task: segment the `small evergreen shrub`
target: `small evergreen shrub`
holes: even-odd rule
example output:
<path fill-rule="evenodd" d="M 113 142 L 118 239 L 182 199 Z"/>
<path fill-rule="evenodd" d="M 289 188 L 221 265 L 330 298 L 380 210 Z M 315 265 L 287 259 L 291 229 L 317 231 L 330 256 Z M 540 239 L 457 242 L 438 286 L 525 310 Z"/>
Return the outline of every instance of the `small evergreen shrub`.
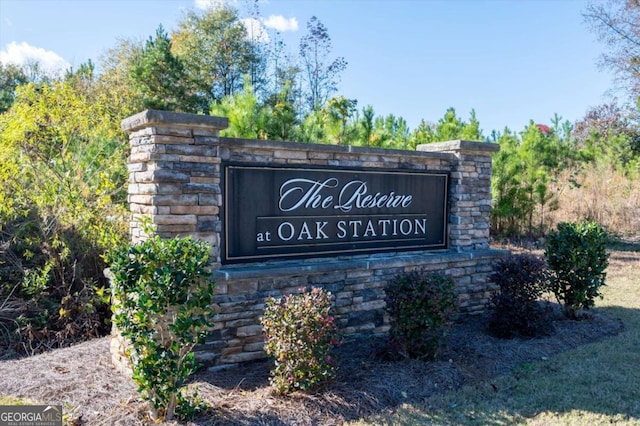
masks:
<path fill-rule="evenodd" d="M 111 262 L 114 322 L 118 330 L 126 340 L 135 382 L 141 395 L 149 404 L 151 415 L 155 421 L 170 420 L 176 413 L 193 413 L 198 404 L 181 392 L 188 377 L 196 368 L 193 347 L 202 340 L 213 325 L 212 320 L 214 313 L 212 306 L 214 284 L 210 279 L 209 260 L 210 248 L 208 244 L 188 238 L 182 239 L 161 239 L 156 236 L 113 254 Z"/>
<path fill-rule="evenodd" d="M 488 327 L 490 332 L 494 335 L 501 338 L 510 338 L 518 336 L 534 337 L 546 334 L 551 330 L 551 314 L 539 304 L 538 300 L 546 290 L 548 274 L 544 260 L 531 254 L 521 254 L 507 257 L 496 262 L 490 280 L 499 286 L 499 290 L 490 299 L 491 318 Z"/>
<path fill-rule="evenodd" d="M 606 271 L 609 256 L 606 250 L 607 233 L 597 222 L 583 222 L 581 223 L 559 223 L 556 230 L 551 231 L 548 236 L 545 253 L 551 274 L 550 289 L 562 305 L 566 316 L 573 319 L 577 319 L 581 309 L 588 309 L 594 306 L 596 297 L 601 297 L 600 287 L 605 285 Z"/>
<path fill-rule="evenodd" d="M 390 347 L 406 357 L 422 359 L 433 359 L 437 356 L 442 340 L 446 334 L 447 329 L 451 326 L 453 317 L 457 310 L 457 299 L 453 279 L 440 274 L 426 274 L 416 271 L 398 274 L 385 288 L 386 296 L 386 310 L 390 317 Z"/>
<path fill-rule="evenodd" d="M 275 367 L 272 369 L 270 383 L 277 393 L 284 394 L 297 390 L 306 391 L 334 379 L 336 371 L 336 363 L 330 352 L 338 344 L 337 327 L 330 313 L 331 303 L 331 293 L 319 288 L 313 288 L 300 294 L 288 295 L 280 299 L 268 297 L 262 321 L 265 337 L 265 352 L 275 359 Z"/>

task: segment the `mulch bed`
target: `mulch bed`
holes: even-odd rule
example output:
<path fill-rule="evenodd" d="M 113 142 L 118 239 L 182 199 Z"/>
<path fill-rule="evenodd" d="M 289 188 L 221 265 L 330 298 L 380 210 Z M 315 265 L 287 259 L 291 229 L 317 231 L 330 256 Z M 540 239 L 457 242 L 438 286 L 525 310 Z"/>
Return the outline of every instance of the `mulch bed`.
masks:
<path fill-rule="evenodd" d="M 490 383 L 491 378 L 504 374 L 525 363 L 547 358 L 564 351 L 620 333 L 624 328 L 622 322 L 596 309 L 587 320 L 571 321 L 563 319 L 557 314 L 552 335 L 534 339 L 499 339 L 486 334 L 486 317 L 470 317 L 456 324 L 446 339 L 446 344 L 437 360 L 428 362 L 407 359 L 390 363 L 377 356 L 386 346 L 383 338 L 360 339 L 346 342 L 336 351 L 340 365 L 337 381 L 311 395 L 298 393 L 288 396 L 273 396 L 268 383 L 270 361 L 259 361 L 224 370 L 198 372 L 191 384 L 211 407 L 205 415 L 189 423 L 193 425 L 337 425 L 377 413 L 391 411 L 402 403 L 419 403 L 435 395 L 467 385 Z M 98 425 L 132 425 L 149 423 L 144 404 L 139 398 L 131 380 L 118 374 L 110 364 L 109 338 L 103 338 L 27 358 L 0 362 L 0 394 L 22 397 L 37 402 L 64 405 L 64 410 L 77 424 Z"/>

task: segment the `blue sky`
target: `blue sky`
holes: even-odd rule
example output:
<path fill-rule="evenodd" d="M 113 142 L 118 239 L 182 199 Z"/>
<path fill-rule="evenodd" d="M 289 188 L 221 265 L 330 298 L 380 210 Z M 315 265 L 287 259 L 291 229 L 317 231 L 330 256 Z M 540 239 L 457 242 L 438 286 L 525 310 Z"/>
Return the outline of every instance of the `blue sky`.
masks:
<path fill-rule="evenodd" d="M 371 104 L 377 114 L 403 116 L 414 129 L 422 119 L 435 122 L 452 106 L 465 121 L 474 107 L 485 136 L 506 126 L 520 132 L 530 120 L 547 125 L 555 112 L 572 122 L 582 117 L 589 108 L 608 101 L 612 82 L 611 74 L 597 68 L 597 59 L 604 49 L 581 19 L 586 1 L 555 0 L 449 1 L 423 0 L 260 0 L 259 6 L 262 25 L 274 27 L 280 25 L 281 35 L 293 55 L 297 53 L 299 39 L 306 33 L 306 23 L 314 14 L 327 27 L 333 42 L 333 55 L 344 57 L 349 63 L 342 77 L 339 94 L 358 100 L 358 108 Z M 19 62 L 29 55 L 58 66 L 78 65 L 90 58 L 96 63 L 102 53 L 115 46 L 118 39 L 147 39 L 161 23 L 170 33 L 187 10 L 206 6 L 207 0 L 0 0 L 0 60 Z M 231 1 L 247 17 L 247 2 Z"/>

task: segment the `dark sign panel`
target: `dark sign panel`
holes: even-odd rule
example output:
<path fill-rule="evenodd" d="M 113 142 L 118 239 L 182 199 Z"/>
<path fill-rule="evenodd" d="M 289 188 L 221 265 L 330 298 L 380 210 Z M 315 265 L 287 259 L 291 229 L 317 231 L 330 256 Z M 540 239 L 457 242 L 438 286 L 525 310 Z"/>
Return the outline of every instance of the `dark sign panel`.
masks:
<path fill-rule="evenodd" d="M 273 258 L 290 258 L 410 249 L 446 249 L 446 209 L 448 174 L 440 173 L 305 168 L 299 167 L 264 167 L 249 165 L 224 165 L 224 228 L 223 261 L 227 263 L 267 260 Z"/>

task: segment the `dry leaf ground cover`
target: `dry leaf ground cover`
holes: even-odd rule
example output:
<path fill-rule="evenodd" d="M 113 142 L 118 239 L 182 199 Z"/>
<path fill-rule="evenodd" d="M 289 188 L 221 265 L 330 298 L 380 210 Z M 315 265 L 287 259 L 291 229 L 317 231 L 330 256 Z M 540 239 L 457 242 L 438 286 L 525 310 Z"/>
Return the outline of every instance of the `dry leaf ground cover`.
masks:
<path fill-rule="evenodd" d="M 640 381 L 640 293 L 640 244 L 617 247 L 612 253 L 605 299 L 599 302 L 590 320 L 570 321 L 556 317 L 554 334 L 545 338 L 501 340 L 485 334 L 485 317 L 470 318 L 456 324 L 448 337 L 440 358 L 432 362 L 413 361 L 386 362 L 375 356 L 384 346 L 383 339 L 369 339 L 347 342 L 337 351 L 342 364 L 336 382 L 312 395 L 299 394 L 283 397 L 273 396 L 268 385 L 269 361 L 261 361 L 222 371 L 202 371 L 194 377 L 192 385 L 211 407 L 205 414 L 186 424 L 199 425 L 329 425 L 353 422 L 359 424 L 489 424 L 508 423 L 559 424 L 640 423 L 640 396 L 637 385 Z M 22 359 L 0 362 L 0 394 L 36 402 L 63 404 L 71 422 L 90 425 L 134 425 L 147 423 L 144 406 L 130 380 L 119 375 L 111 366 L 107 339 L 97 339 L 76 346 Z M 590 417 L 589 404 L 598 407 L 604 404 Z"/>

